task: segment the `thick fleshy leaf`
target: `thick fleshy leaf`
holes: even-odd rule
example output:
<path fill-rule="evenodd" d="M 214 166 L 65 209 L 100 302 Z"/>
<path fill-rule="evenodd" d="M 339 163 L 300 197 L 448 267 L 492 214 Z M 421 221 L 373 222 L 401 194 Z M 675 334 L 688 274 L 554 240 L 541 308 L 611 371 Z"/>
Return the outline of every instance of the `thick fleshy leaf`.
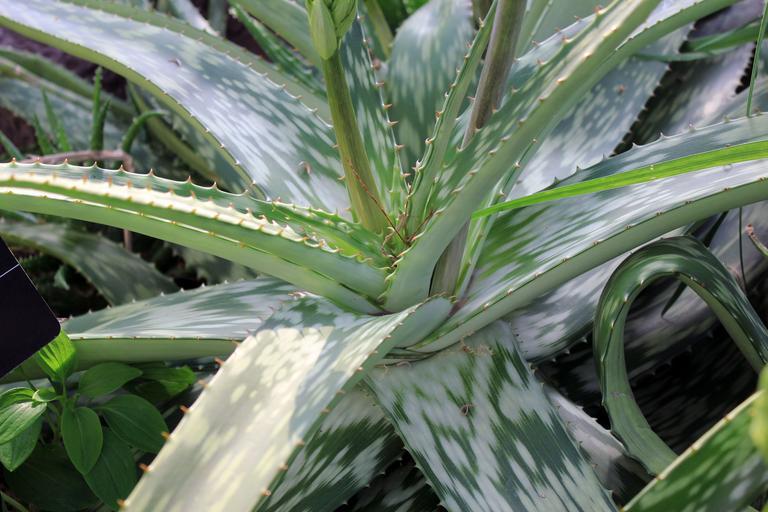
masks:
<path fill-rule="evenodd" d="M 575 198 L 530 207 L 502 215 L 495 221 L 463 305 L 435 336 L 440 339 L 435 349 L 455 342 L 468 333 L 486 324 L 489 318 L 497 318 L 528 303 L 572 278 L 673 229 L 727 209 L 768 198 L 764 189 L 765 165 L 758 161 L 697 173 L 595 194 L 587 201 Z M 739 140 L 752 140 L 763 121 L 752 117 L 736 123 L 718 125 L 635 149 L 599 164 L 574 180 L 622 170 L 622 162 L 635 166 L 640 162 L 648 163 L 646 156 L 663 160 L 681 151 L 697 151 L 699 147 L 712 147 L 713 142 L 729 144 L 729 132 Z M 688 146 L 679 144 L 683 137 L 692 143 Z M 510 250 L 525 257 L 510 257 Z M 535 232 L 529 227 L 534 224 L 539 227 Z"/>
<path fill-rule="evenodd" d="M 624 508 L 625 512 L 664 512 L 672 510 L 683 512 L 718 512 L 728 510 L 742 510 L 764 491 L 768 480 L 768 468 L 749 437 L 749 426 L 756 396 L 753 396 L 731 412 L 680 456 Z"/>
<path fill-rule="evenodd" d="M 505 510 L 536 511 L 553 510 L 615 510 L 614 506 L 577 444 L 572 439 L 535 377 L 512 344 L 506 343 L 512 334 L 503 323 L 495 323 L 467 339 L 462 347 L 451 348 L 422 361 L 375 371 L 366 380 L 387 412 L 406 445 L 445 506 L 450 510 L 492 511 Z"/>
<path fill-rule="evenodd" d="M 432 0 L 412 15 L 401 25 L 395 36 L 387 70 L 386 89 L 392 106 L 390 113 L 393 120 L 398 122 L 396 129 L 397 141 L 404 145 L 401 155 L 404 169 L 410 169 L 423 154 L 425 146 L 424 139 L 430 136 L 435 123 L 435 112 L 439 110 L 444 101 L 443 95 L 454 78 L 457 68 L 461 66 L 467 45 L 472 39 L 473 31 L 471 2 L 463 0 Z"/>
<path fill-rule="evenodd" d="M 268 196 L 333 210 L 342 210 L 348 206 L 347 192 L 337 179 L 341 168 L 333 143 L 333 130 L 280 85 L 288 79 L 228 44 L 220 41 L 215 48 L 209 40 L 215 38 L 181 23 L 189 35 L 180 32 L 165 18 L 120 6 L 98 3 L 98 8 L 87 8 L 78 4 L 97 6 L 88 0 L 69 2 L 33 0 L 19 10 L 10 5 L 0 7 L 0 24 L 47 43 L 65 47 L 77 55 L 97 62 L 148 89 L 178 114 L 186 117 L 211 141 L 217 143 L 239 174 L 232 176 L 223 176 L 221 181 L 236 189 L 242 190 L 253 182 Z M 168 73 L 168 64 L 174 65 L 174 73 Z M 276 133 L 284 134 L 279 141 L 272 135 Z M 312 172 L 306 173 L 305 165 L 311 166 Z M 231 50 L 232 57 L 220 50 Z"/>
<path fill-rule="evenodd" d="M 102 236 L 78 229 L 70 225 L 49 223 L 43 224 L 33 224 L 9 221 L 0 219 L 0 235 L 10 243 L 30 248 L 51 255 L 72 266 L 86 278 L 105 298 L 109 303 L 114 305 L 153 297 L 161 293 L 171 293 L 179 289 L 171 280 L 163 275 L 150 263 L 119 245 Z M 128 274 L 132 279 L 123 279 Z"/>
<path fill-rule="evenodd" d="M 281 304 L 291 299 L 291 294 L 300 295 L 295 288 L 276 280 L 261 277 L 261 279 L 201 288 L 95 312 L 71 319 L 64 324 L 77 348 L 79 369 L 83 370 L 100 363 L 109 362 L 138 363 L 185 360 L 207 357 L 226 357 Z M 3 381 L 11 382 L 44 376 L 38 366 L 30 362 L 8 375 Z"/>
<path fill-rule="evenodd" d="M 519 170 L 537 151 L 539 144 L 578 100 L 611 69 L 625 60 L 635 51 L 720 6 L 717 2 L 685 2 L 672 12 L 657 13 L 641 24 L 657 2 L 624 2 L 615 2 L 606 10 L 578 23 L 563 37 L 554 38 L 545 55 L 532 52 L 520 58 L 510 78 L 521 82 L 487 124 L 456 157 L 446 164 L 430 209 L 433 213 L 414 237 L 413 245 L 401 254 L 386 302 L 388 308 L 394 308 L 428 292 L 432 268 L 436 260 L 467 220 L 469 213 L 483 203 L 490 204 L 502 196 L 498 186 L 507 191 L 516 180 Z M 471 235 L 470 240 L 483 240 L 485 233 Z M 638 25 L 642 25 L 628 39 L 624 40 Z"/>
<path fill-rule="evenodd" d="M 489 41 L 493 25 L 490 21 L 495 14 L 495 2 L 491 7 L 480 29 L 475 36 L 467 53 L 464 62 L 450 86 L 437 116 L 431 136 L 425 140 L 426 148 L 423 155 L 414 167 L 413 192 L 408 199 L 409 216 L 407 226 L 409 231 L 415 231 L 428 213 L 426 209 L 431 196 L 438 185 L 438 178 L 448 151 L 459 144 L 463 136 L 464 126 L 457 124 L 459 113 L 466 103 L 467 92 L 476 79 L 481 62 Z M 467 115 L 463 116 L 466 125 Z"/>
<path fill-rule="evenodd" d="M 170 511 L 214 507 L 226 510 L 249 510 L 255 507 L 269 507 L 272 492 L 305 443 L 319 428 L 324 414 L 337 407 L 343 395 L 395 345 L 411 342 L 433 329 L 448 313 L 449 303 L 440 298 L 395 315 L 369 317 L 346 313 L 323 301 L 307 298 L 286 304 L 263 324 L 257 332 L 243 343 L 206 387 L 204 393 L 189 410 L 145 475 L 126 502 L 126 510 L 160 509 Z M 246 486 L 239 484 L 245 478 L 250 483 Z"/>
<path fill-rule="evenodd" d="M 365 147 L 386 210 L 390 212 L 396 212 L 400 209 L 405 198 L 405 179 L 402 175 L 399 156 L 393 131 L 381 93 L 381 84 L 377 82 L 371 59 L 367 36 L 360 21 L 356 21 L 345 37 L 340 50 L 347 81 L 349 85 L 358 126 L 363 137 Z"/>
<path fill-rule="evenodd" d="M 396 271 L 387 294 L 386 308 L 397 309 L 427 293 L 434 264 L 453 238 L 467 221 L 469 212 L 495 195 L 494 190 L 501 179 L 513 180 L 523 163 L 534 153 L 537 141 L 546 135 L 575 103 L 614 66 L 619 64 L 621 55 L 616 48 L 648 15 L 657 2 L 653 0 L 613 2 L 606 11 L 592 17 L 579 32 L 559 43 L 546 61 L 519 59 L 522 69 L 517 71 L 518 78 L 522 75 L 524 84 L 513 92 L 486 124 L 443 170 L 429 207 L 432 214 L 413 238 L 413 245 L 399 255 Z M 423 186 L 433 186 L 428 181 Z"/>
<path fill-rule="evenodd" d="M 314 48 L 308 28 L 308 22 L 306 12 L 299 3 L 288 0 L 237 0 L 246 10 L 294 47 L 306 58 L 317 67 L 321 67 L 321 61 Z"/>
<path fill-rule="evenodd" d="M 591 325 L 600 291 L 620 260 L 616 259 L 572 280 L 528 306 L 507 316 L 512 325 L 524 355 L 532 362 L 547 359 L 578 341 Z M 692 292 L 684 292 L 670 307 L 668 295 L 656 293 L 656 305 L 638 305 L 630 316 L 627 328 L 627 357 L 630 375 L 634 376 L 665 361 L 689 345 L 685 340 L 707 333 L 715 320 L 707 306 Z M 747 276 L 762 272 L 762 260 L 745 239 L 743 255 L 739 255 L 738 214 L 733 213 L 726 216 L 721 226 L 714 233 L 708 246 L 727 267 L 738 268 L 742 257 Z M 728 93 L 723 91 L 716 95 L 704 95 L 705 84 L 685 82 L 674 88 L 687 98 L 689 89 L 700 90 L 690 97 L 719 107 L 712 111 L 707 107 L 710 116 L 704 123 L 719 122 L 724 114 L 731 112 L 739 113 L 744 111 L 745 93 L 740 94 L 726 105 L 719 103 L 723 96 L 728 97 Z M 759 203 L 744 208 L 743 224 L 753 224 L 756 232 L 763 236 L 768 233 L 768 226 L 765 222 L 765 206 Z M 583 372 L 591 372 L 594 365 L 591 359 L 585 359 Z M 760 87 L 755 104 L 764 104 L 764 88 Z M 571 305 L 566 311 L 561 306 L 563 300 L 568 300 Z M 669 118 L 670 127 L 677 122 L 676 118 Z"/>
<path fill-rule="evenodd" d="M 68 165 L 20 164 L 0 164 L 0 191 L 3 208 L 59 215 L 108 224 L 172 241 L 247 265 L 295 284 L 304 289 L 337 299 L 353 308 L 374 312 L 377 308 L 348 288 L 361 285 L 372 298 L 384 290 L 385 269 L 370 266 L 383 257 L 374 253 L 369 242 L 359 242 L 360 237 L 372 237 L 359 227 L 331 214 L 253 199 L 249 194 L 228 194 L 216 188 L 200 187 L 189 182 L 178 182 L 154 176 Z M 372 254 L 369 260 L 363 253 Z"/>
<path fill-rule="evenodd" d="M 612 429 L 624 442 L 629 452 L 653 473 L 658 474 L 675 459 L 674 453 L 651 429 L 634 399 L 627 374 L 623 343 L 625 321 L 632 302 L 643 289 L 657 279 L 672 276 L 684 282 L 709 305 L 728 330 L 735 342 L 753 367 L 760 368 L 768 361 L 768 333 L 747 299 L 727 270 L 701 243 L 691 238 L 685 237 L 664 240 L 648 245 L 625 260 L 614 273 L 603 291 L 595 319 L 594 344 L 604 403 L 611 420 Z"/>
<path fill-rule="evenodd" d="M 324 417 L 319 428 L 289 466 L 284 477 L 274 489 L 263 509 L 269 511 L 305 510 L 309 511 L 332 510 L 366 485 L 402 451 L 402 443 L 381 410 L 366 393 L 355 387 L 344 395 L 338 405 Z"/>

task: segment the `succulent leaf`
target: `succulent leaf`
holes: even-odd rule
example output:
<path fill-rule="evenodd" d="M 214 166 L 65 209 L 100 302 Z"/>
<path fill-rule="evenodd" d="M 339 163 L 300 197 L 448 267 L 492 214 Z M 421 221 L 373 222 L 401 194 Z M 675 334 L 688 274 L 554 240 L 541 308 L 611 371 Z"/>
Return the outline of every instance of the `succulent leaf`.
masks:
<path fill-rule="evenodd" d="M 172 511 L 194 506 L 212 510 L 245 510 L 269 506 L 275 487 L 306 442 L 321 426 L 324 410 L 333 410 L 351 388 L 396 344 L 419 338 L 438 324 L 448 314 L 449 302 L 439 299 L 397 314 L 378 317 L 368 317 L 344 312 L 322 300 L 307 298 L 288 303 L 268 319 L 227 361 L 183 419 L 126 502 L 125 510 L 162 509 Z M 207 440 L 203 464 L 191 464 L 185 461 L 200 460 L 199 441 L 202 435 Z M 247 487 L 234 482 L 229 475 L 247 476 L 250 483 Z"/>
<path fill-rule="evenodd" d="M 570 437 L 563 423 L 511 340 L 511 330 L 497 322 L 468 338 L 463 346 L 454 347 L 422 361 L 375 371 L 366 380 L 397 429 L 410 452 L 447 509 L 482 511 L 513 510 L 616 510 L 577 444 Z"/>
<path fill-rule="evenodd" d="M 717 512 L 725 510 L 740 510 L 746 507 L 763 491 L 768 480 L 768 469 L 760 454 L 756 451 L 749 436 L 749 426 L 756 396 L 755 394 L 726 416 L 693 444 L 644 489 L 623 509 L 627 512 L 661 512 L 671 510 L 683 512 Z"/>
<path fill-rule="evenodd" d="M 233 165 L 238 175 L 220 177 L 234 190 L 241 190 L 254 184 L 270 197 L 342 212 L 349 203 L 343 185 L 337 180 L 341 166 L 333 144 L 332 130 L 297 98 L 286 91 L 281 84 L 291 80 L 230 45 L 180 22 L 185 33 L 175 31 L 167 18 L 128 8 L 99 2 L 97 7 L 89 0 L 69 2 L 32 0 L 21 9 L 0 10 L 0 23 L 49 44 L 66 46 L 77 55 L 97 61 L 151 91 L 172 110 L 188 119 Z M 279 146 L 274 144 L 276 131 L 293 134 L 289 137 L 281 137 Z M 239 112 L 236 117 L 221 116 L 221 108 Z M 312 98 L 310 91 L 302 91 L 302 98 Z M 174 73 L 167 73 L 168 64 L 175 66 Z M 305 164 L 311 166 L 312 172 L 307 174 Z M 130 45 L 132 52 L 123 51 Z M 181 55 L 177 48 L 185 48 Z"/>
<path fill-rule="evenodd" d="M 246 194 L 229 194 L 212 187 L 200 187 L 188 182 L 176 182 L 154 176 L 67 165 L 21 164 L 0 164 L 0 185 L 3 208 L 36 211 L 94 221 L 151 235 L 227 258 L 294 283 L 306 290 L 335 296 L 352 307 L 372 311 L 376 309 L 369 301 L 354 298 L 356 294 L 340 284 L 362 285 L 370 296 L 375 297 L 383 290 L 385 269 L 372 267 L 362 252 L 368 252 L 364 245 L 354 242 L 344 230 L 344 221 L 335 228 L 332 222 L 326 222 L 325 232 L 334 231 L 341 246 L 314 231 L 311 211 L 307 224 L 303 224 L 301 210 L 257 200 Z M 339 282 L 332 281 L 323 275 L 335 275 Z M 352 253 L 341 247 L 348 242 Z M 329 214 L 324 214 L 324 222 L 334 217 Z M 309 257 L 302 262 L 302 253 Z"/>
<path fill-rule="evenodd" d="M 732 207 L 748 204 L 763 199 L 764 165 L 759 161 L 741 164 L 629 187 L 620 191 L 596 193 L 588 202 L 575 198 L 507 213 L 497 218 L 486 242 L 464 302 L 447 323 L 424 346 L 431 341 L 439 340 L 434 349 L 442 348 L 458 341 L 461 337 L 487 323 L 487 319 L 499 317 L 530 303 L 533 299 L 580 274 L 673 229 Z M 575 176 L 573 180 L 608 174 L 651 162 L 658 155 L 664 159 L 708 147 L 714 137 L 730 139 L 729 132 L 737 140 L 752 140 L 760 131 L 756 124 L 758 117 L 737 122 L 720 124 L 637 148 L 607 160 Z M 511 250 L 516 254 L 537 254 L 536 258 L 519 261 L 509 255 Z M 534 221 L 548 228 L 544 232 L 530 233 L 529 225 Z M 678 144 L 683 139 L 691 145 Z"/>
<path fill-rule="evenodd" d="M 385 83 L 388 99 L 392 106 L 390 113 L 392 120 L 398 123 L 395 127 L 398 142 L 404 145 L 401 155 L 404 168 L 410 169 L 424 152 L 425 145 L 424 140 L 430 133 L 435 123 L 435 112 L 439 110 L 444 101 L 443 96 L 455 76 L 455 70 L 461 66 L 466 46 L 473 38 L 472 13 L 470 2 L 463 0 L 432 0 L 417 11 L 404 22 L 395 35 Z"/>
<path fill-rule="evenodd" d="M 171 293 L 178 290 L 177 286 L 151 264 L 117 244 L 96 233 L 90 233 L 65 224 L 36 224 L 0 219 L 0 235 L 10 243 L 54 256 L 77 270 L 101 293 L 110 304 L 115 305 L 132 301 L 151 298 L 161 293 Z M 123 279 L 124 275 L 130 275 L 133 279 Z"/>
<path fill-rule="evenodd" d="M 653 473 L 658 474 L 675 459 L 674 453 L 651 429 L 635 401 L 628 379 L 624 357 L 623 328 L 629 308 L 637 294 L 656 279 L 672 276 L 683 281 L 707 303 L 721 320 L 736 344 L 753 367 L 760 369 L 768 360 L 768 333 L 747 299 L 730 274 L 722 265 L 701 243 L 690 237 L 663 240 L 642 248 L 624 261 L 614 273 L 602 293 L 595 320 L 594 347 L 604 404 L 610 417 L 612 429 L 624 443 L 631 454 Z"/>

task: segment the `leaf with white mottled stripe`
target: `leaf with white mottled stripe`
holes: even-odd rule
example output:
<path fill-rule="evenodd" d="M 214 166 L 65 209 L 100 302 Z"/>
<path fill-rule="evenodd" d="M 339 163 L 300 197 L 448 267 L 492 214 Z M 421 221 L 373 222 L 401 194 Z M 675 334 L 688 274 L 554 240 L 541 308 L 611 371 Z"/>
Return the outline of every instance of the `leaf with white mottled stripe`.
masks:
<path fill-rule="evenodd" d="M 310 512 L 331 511 L 374 479 L 402 451 L 402 443 L 381 410 L 366 393 L 354 387 L 344 395 L 339 403 L 324 419 L 318 430 L 289 466 L 282 481 L 272 491 L 272 495 L 259 510 L 272 511 L 303 511 Z"/>
<path fill-rule="evenodd" d="M 616 510 L 583 454 L 571 437 L 536 379 L 511 342 L 511 332 L 503 323 L 496 323 L 469 337 L 461 347 L 453 347 L 422 361 L 375 371 L 367 380 L 418 464 L 448 510 L 470 510 L 474 512 L 508 510 L 539 512 Z"/>
<path fill-rule="evenodd" d="M 172 512 L 193 509 L 237 511 L 269 506 L 273 491 L 304 445 L 322 424 L 322 416 L 341 402 L 342 392 L 351 389 L 394 345 L 419 338 L 435 327 L 448 313 L 450 305 L 445 299 L 437 299 L 397 314 L 375 317 L 347 313 L 322 300 L 307 298 L 288 303 L 264 322 L 257 332 L 247 339 L 227 361 L 183 419 L 126 502 L 125 510 L 161 510 Z"/>
<path fill-rule="evenodd" d="M 237 345 L 253 331 L 284 302 L 292 300 L 291 295 L 299 293 L 295 288 L 283 282 L 268 277 L 254 280 L 200 288 L 106 309 L 72 318 L 62 325 L 77 348 L 79 369 L 85 369 L 102 362 L 115 361 L 127 363 L 188 360 L 203 357 L 226 357 L 234 351 Z M 9 382 L 44 376 L 35 361 L 29 361 L 22 365 L 23 373 L 16 370 L 2 380 Z"/>
<path fill-rule="evenodd" d="M 349 501 L 349 511 L 354 512 L 419 512 L 439 510 L 438 505 L 439 499 L 431 489 L 420 470 L 416 468 L 415 463 L 406 453 L 406 457 L 402 457 L 386 469 L 386 473 L 380 475 Z"/>
<path fill-rule="evenodd" d="M 432 351 L 458 341 L 461 337 L 514 310 L 526 305 L 574 277 L 668 231 L 724 210 L 768 198 L 768 177 L 763 161 L 758 160 L 615 190 L 602 192 L 583 198 L 573 198 L 526 208 L 499 216 L 489 236 L 462 306 L 434 336 L 423 344 L 425 349 L 430 341 L 438 340 Z M 576 176 L 572 180 L 611 174 L 638 165 L 711 148 L 716 144 L 727 145 L 739 140 L 760 140 L 768 131 L 768 118 L 754 117 L 710 127 L 647 145 L 609 159 Z"/>
<path fill-rule="evenodd" d="M 656 242 L 641 249 L 625 260 L 615 271 L 602 293 L 595 318 L 594 349 L 603 397 L 603 402 L 611 420 L 612 429 L 622 440 L 631 454 L 652 472 L 658 474 L 675 459 L 674 453 L 652 430 L 636 402 L 628 379 L 624 351 L 624 325 L 632 302 L 643 289 L 659 278 L 675 277 L 690 287 L 712 308 L 746 358 L 754 368 L 761 368 L 768 360 L 768 332 L 728 270 L 697 240 L 687 237 L 677 237 Z"/>
<path fill-rule="evenodd" d="M 385 270 L 380 266 L 383 257 L 371 245 L 372 234 L 332 214 L 307 208 L 257 200 L 248 194 L 230 194 L 213 187 L 202 187 L 189 182 L 179 182 L 148 175 L 69 165 L 19 164 L 0 164 L 0 192 L 3 208 L 58 215 L 111 225 L 150 235 L 229 259 L 290 282 L 305 290 L 322 294 L 354 309 L 375 312 L 378 308 L 352 290 L 359 285 L 369 291 L 363 293 L 375 298 L 383 289 Z"/>
<path fill-rule="evenodd" d="M 394 134 L 387 114 L 371 60 L 367 37 L 359 20 L 356 20 L 343 40 L 340 53 L 351 95 L 356 117 L 370 163 L 386 210 L 390 212 L 397 212 L 403 204 L 405 193 L 405 183 L 400 165 L 399 155 L 396 150 Z"/>
<path fill-rule="evenodd" d="M 150 263 L 121 246 L 98 234 L 91 233 L 63 224 L 36 224 L 8 221 L 0 218 L 0 234 L 8 242 L 51 255 L 70 265 L 83 275 L 102 295 L 110 304 L 115 305 L 135 300 L 147 299 L 162 293 L 171 293 L 179 289 L 169 278 L 162 274 Z M 127 274 L 132 279 L 124 279 Z"/>
<path fill-rule="evenodd" d="M 386 87 L 392 107 L 390 113 L 393 120 L 398 122 L 395 128 L 398 142 L 405 146 L 401 153 L 404 168 L 409 170 L 423 153 L 425 146 L 424 139 L 430 135 L 435 123 L 435 113 L 443 103 L 443 95 L 454 78 L 457 68 L 462 65 L 463 59 L 473 35 L 471 0 L 432 0 L 412 15 L 401 25 L 395 36 L 387 70 Z"/>
<path fill-rule="evenodd" d="M 699 439 L 681 455 L 622 510 L 629 512 L 717 512 L 741 510 L 763 493 L 768 482 L 768 467 L 749 437 L 749 430 L 756 394 L 745 401 Z"/>
<path fill-rule="evenodd" d="M 98 3 L 98 9 L 83 7 L 77 3 L 95 5 L 87 0 L 74 2 L 29 0 L 20 7 L 12 2 L 0 3 L 0 24 L 40 41 L 65 48 L 77 55 L 97 62 L 148 89 L 178 114 L 186 117 L 211 141 L 217 144 L 237 171 L 237 175 L 222 176 L 221 181 L 240 191 L 254 182 L 268 197 L 342 211 L 349 205 L 346 191 L 338 179 L 341 168 L 333 142 L 333 130 L 281 86 L 288 78 L 279 75 L 267 65 L 254 60 L 240 62 L 241 53 L 231 49 L 232 57 L 223 52 L 233 45 L 222 43 L 221 51 L 208 44 L 209 35 L 189 28 L 190 35 L 162 28 L 163 18 L 109 3 Z M 133 14 L 142 21 L 105 11 Z"/>

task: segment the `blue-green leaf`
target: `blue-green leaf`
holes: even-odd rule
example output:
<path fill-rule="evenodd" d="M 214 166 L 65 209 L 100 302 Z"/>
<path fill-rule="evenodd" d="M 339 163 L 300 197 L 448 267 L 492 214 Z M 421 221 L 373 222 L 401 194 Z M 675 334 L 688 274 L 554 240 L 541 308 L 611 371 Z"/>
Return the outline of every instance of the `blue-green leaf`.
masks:
<path fill-rule="evenodd" d="M 289 466 L 295 462 L 298 452 L 323 423 L 323 416 L 338 406 L 344 395 L 395 345 L 411 343 L 433 328 L 448 314 L 448 301 L 437 299 L 398 314 L 374 317 L 344 312 L 320 299 L 304 298 L 286 304 L 266 321 L 228 360 L 187 413 L 126 503 L 126 510 L 185 510 L 189 507 L 246 510 L 270 506 L 270 497 Z M 233 480 L 232 475 L 250 482 L 246 487 Z M 206 448 L 201 452 L 199 442 L 204 439 Z"/>
<path fill-rule="evenodd" d="M 422 361 L 375 371 L 366 381 L 393 422 L 410 452 L 447 509 L 495 512 L 499 510 L 540 511 L 547 510 L 616 510 L 577 444 L 572 439 L 534 376 L 514 345 L 511 331 L 501 323 L 496 323 L 468 338 L 462 346 L 449 349 Z"/>

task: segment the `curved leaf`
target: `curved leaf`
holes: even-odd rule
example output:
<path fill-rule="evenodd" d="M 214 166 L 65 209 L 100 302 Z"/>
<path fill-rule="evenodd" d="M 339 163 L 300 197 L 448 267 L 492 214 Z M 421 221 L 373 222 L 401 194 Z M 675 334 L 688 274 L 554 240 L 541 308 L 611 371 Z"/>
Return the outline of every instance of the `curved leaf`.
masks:
<path fill-rule="evenodd" d="M 658 474 L 675 459 L 675 455 L 651 429 L 634 399 L 628 378 L 624 356 L 624 325 L 630 306 L 641 290 L 658 278 L 672 276 L 680 279 L 707 302 L 721 321 L 752 366 L 759 369 L 768 359 L 768 333 L 741 290 L 721 263 L 698 241 L 688 237 L 664 240 L 648 245 L 625 260 L 614 273 L 603 291 L 595 319 L 594 344 L 604 403 L 610 418 L 613 431 L 622 439 L 630 453 L 652 472 Z"/>
<path fill-rule="evenodd" d="M 516 510 L 524 511 L 587 510 L 616 510 L 578 446 L 572 439 L 532 373 L 513 345 L 506 342 L 512 334 L 502 323 L 496 323 L 468 338 L 463 346 L 449 349 L 425 360 L 375 371 L 367 379 L 377 398 L 390 417 L 410 452 L 447 509 L 481 511 Z"/>
<path fill-rule="evenodd" d="M 142 371 L 137 368 L 120 363 L 112 362 L 97 365 L 89 369 L 82 374 L 78 383 L 78 392 L 88 397 L 93 398 L 112 393 L 120 388 L 127 383 L 137 378 L 142 375 Z"/>
<path fill-rule="evenodd" d="M 341 168 L 333 143 L 333 130 L 280 85 L 287 79 L 252 59 L 241 64 L 242 53 L 232 49 L 233 58 L 221 51 L 230 49 L 232 45 L 220 43 L 220 50 L 209 44 L 210 35 L 195 30 L 182 23 L 189 35 L 165 27 L 175 28 L 171 22 L 138 10 L 81 0 L 74 3 L 42 0 L 30 0 L 21 10 L 9 5 L 0 6 L 0 23 L 30 37 L 65 48 L 75 54 L 103 65 L 148 89 L 179 115 L 185 117 L 219 147 L 238 172 L 236 176 L 222 176 L 221 181 L 240 191 L 254 183 L 268 196 L 333 210 L 344 210 L 348 205 L 346 190 L 337 179 Z M 84 7 L 77 4 L 98 5 L 98 9 Z M 305 164 L 311 165 L 312 173 L 305 172 Z M 275 132 L 284 134 L 279 140 L 274 137 Z M 168 73 L 168 65 L 174 66 L 174 73 Z"/>
<path fill-rule="evenodd" d="M 246 340 L 225 364 L 181 422 L 126 502 L 126 510 L 162 509 L 170 512 L 195 508 L 235 510 L 249 510 L 255 507 L 269 507 L 273 491 L 307 439 L 313 435 L 322 422 L 323 411 L 334 409 L 348 390 L 395 345 L 416 339 L 435 327 L 448 313 L 449 303 L 439 299 L 398 314 L 378 317 L 368 317 L 346 313 L 318 299 L 302 299 L 286 305 L 267 320 L 255 334 Z M 247 478 L 249 486 L 239 485 L 241 478 Z M 207 441 L 201 453 L 199 443 L 203 438 Z"/>
<path fill-rule="evenodd" d="M 576 198 L 533 206 L 504 214 L 496 220 L 486 242 L 471 284 L 461 307 L 431 340 L 425 340 L 424 347 L 431 341 L 437 341 L 433 351 L 456 342 L 463 336 L 486 324 L 488 319 L 501 317 L 584 272 L 673 229 L 722 211 L 768 198 L 765 167 L 760 160 L 629 187 L 618 191 L 604 191 L 591 196 L 589 202 Z M 740 140 L 751 140 L 761 132 L 762 121 L 754 117 L 731 124 L 727 123 L 666 139 L 625 153 L 595 166 L 573 180 L 605 175 L 653 161 L 711 146 L 714 140 L 726 144 Z M 691 145 L 678 144 L 685 138 Z"/>
<path fill-rule="evenodd" d="M 742 510 L 763 492 L 768 481 L 768 468 L 752 443 L 748 432 L 756 395 L 753 396 L 731 412 L 680 456 L 623 509 L 627 512 L 665 512 L 671 510 L 682 512 L 718 512 L 726 510 Z"/>
<path fill-rule="evenodd" d="M 608 72 L 620 55 L 615 49 L 648 15 L 658 1 L 652 0 L 613 2 L 605 11 L 593 16 L 584 29 L 569 39 L 565 38 L 548 61 L 535 60 L 527 62 L 529 76 L 522 87 L 514 92 L 484 126 L 444 169 L 430 207 L 432 214 L 413 238 L 413 245 L 400 254 L 387 296 L 386 307 L 395 310 L 427 293 L 434 264 L 468 219 L 470 212 L 495 194 L 496 185 L 506 175 L 509 180 L 515 179 L 520 167 L 535 150 L 536 143 L 551 130 L 573 104 Z"/>
<path fill-rule="evenodd" d="M 171 280 L 162 274 L 150 263 L 119 245 L 102 236 L 77 229 L 70 225 L 48 223 L 44 224 L 32 224 L 8 221 L 0 219 L 0 233 L 4 239 L 16 245 L 28 247 L 53 256 L 73 267 L 85 277 L 105 298 L 111 304 L 119 304 L 153 297 L 161 293 L 171 293 L 179 289 Z M 132 279 L 123 279 L 128 274 Z"/>
<path fill-rule="evenodd" d="M 1 207 L 70 217 L 113 225 L 178 243 L 241 263 L 296 284 L 304 289 L 328 296 L 357 309 L 376 311 L 373 305 L 343 285 L 362 286 L 369 296 L 375 296 L 384 289 L 384 269 L 372 267 L 367 263 L 382 259 L 381 254 L 368 261 L 361 251 L 369 254 L 369 249 L 353 238 L 360 228 L 332 215 L 254 199 L 246 194 L 235 195 L 223 192 L 214 187 L 207 188 L 148 175 L 64 165 L 25 164 L 0 164 Z"/>
<path fill-rule="evenodd" d="M 32 390 L 25 388 L 14 388 L 4 392 L 0 396 L 0 444 L 4 444 L 9 442 L 20 435 L 34 424 L 47 409 L 46 404 L 32 400 L 33 394 Z"/>
<path fill-rule="evenodd" d="M 43 419 L 41 416 L 28 428 L 9 442 L 0 445 L 0 463 L 9 471 L 14 471 L 29 458 L 35 448 L 42 429 Z"/>

